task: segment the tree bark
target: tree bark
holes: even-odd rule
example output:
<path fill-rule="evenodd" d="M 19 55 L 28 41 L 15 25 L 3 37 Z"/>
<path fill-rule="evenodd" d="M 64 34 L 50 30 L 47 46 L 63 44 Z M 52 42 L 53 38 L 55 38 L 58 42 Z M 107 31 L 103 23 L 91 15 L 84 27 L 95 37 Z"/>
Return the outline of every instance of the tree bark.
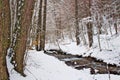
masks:
<path fill-rule="evenodd" d="M 10 32 L 10 13 L 9 0 L 0 0 L 0 80 L 9 80 L 9 76 L 7 68 L 6 60 L 7 50 L 9 46 L 10 40 L 10 34 L 9 36 Z"/>
<path fill-rule="evenodd" d="M 79 31 L 79 27 L 78 14 L 78 2 L 79 1 L 75 0 L 75 21 L 76 33 L 76 41 L 78 46 L 80 44 L 80 40 L 79 35 L 80 35 Z"/>
<path fill-rule="evenodd" d="M 93 43 L 93 23 L 89 21 L 87 24 L 87 31 L 89 44 L 89 47 L 91 47 Z M 89 0 L 89 3 L 88 8 L 89 6 L 88 12 L 88 16 L 91 17 L 91 10 L 90 12 L 91 4 L 91 0 Z"/>
<path fill-rule="evenodd" d="M 114 26 L 116 34 L 118 34 L 117 27 L 117 23 L 115 21 Z"/>
<path fill-rule="evenodd" d="M 93 43 L 93 36 L 92 23 L 90 21 L 87 25 L 87 31 L 89 44 L 89 47 L 91 47 Z"/>
<path fill-rule="evenodd" d="M 24 55 L 26 51 L 26 46 L 28 35 L 29 28 L 31 23 L 32 18 L 32 14 L 33 10 L 32 12 L 34 4 L 34 0 L 26 0 L 22 3 L 24 3 L 24 5 L 21 11 L 21 15 L 20 16 L 21 18 L 19 28 L 20 26 L 20 33 L 17 38 L 18 38 L 16 43 L 15 50 L 15 57 L 14 55 L 16 64 L 15 69 L 15 70 L 21 74 L 21 75 L 25 76 L 24 73 L 24 65 L 25 67 L 24 59 Z"/>
<path fill-rule="evenodd" d="M 40 51 L 40 45 L 39 42 L 40 44 L 41 34 L 42 22 L 42 6 L 43 0 L 40 0 L 39 11 L 39 12 L 38 25 L 36 35 L 36 50 L 39 51 Z"/>
<path fill-rule="evenodd" d="M 44 4 L 43 8 L 44 6 L 43 19 L 43 31 L 42 29 L 43 33 L 41 33 L 42 37 L 41 40 L 42 40 L 41 45 L 42 43 L 41 48 L 41 50 L 44 50 L 45 48 L 45 41 L 46 29 L 46 22 L 47 10 L 47 0 L 44 0 Z M 43 34 L 44 35 L 42 35 L 42 34 Z"/>

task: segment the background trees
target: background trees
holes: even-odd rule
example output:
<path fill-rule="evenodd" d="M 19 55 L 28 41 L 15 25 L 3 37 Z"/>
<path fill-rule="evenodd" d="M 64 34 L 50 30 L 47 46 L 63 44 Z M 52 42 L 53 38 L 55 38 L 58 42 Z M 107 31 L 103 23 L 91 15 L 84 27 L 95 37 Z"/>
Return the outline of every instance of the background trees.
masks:
<path fill-rule="evenodd" d="M 45 50 L 45 44 L 52 44 L 56 45 L 60 47 L 59 44 L 65 41 L 73 42 L 74 40 L 77 44 L 78 45 L 82 46 L 84 45 L 88 47 L 92 47 L 94 41 L 93 37 L 97 35 L 99 48 L 102 50 L 101 43 L 100 45 L 101 39 L 100 35 L 103 34 L 108 35 L 109 33 L 112 37 L 114 33 L 115 34 L 119 34 L 118 33 L 120 22 L 120 0 L 69 0 L 4 0 L 0 0 L 0 56 L 0 65 L 0 71 L 1 75 L 4 71 L 4 73 L 0 78 L 3 79 L 8 77 L 6 65 L 6 60 L 5 58 L 7 54 L 7 50 L 9 47 L 10 51 L 10 57 L 13 56 L 13 62 L 15 61 L 14 65 L 16 70 L 17 71 L 23 75 L 24 75 L 23 70 L 24 72 L 24 55 L 26 52 L 29 46 L 33 47 L 35 46 L 37 51 Z M 31 44 L 34 43 L 33 45 Z"/>
<path fill-rule="evenodd" d="M 113 3 L 117 5 L 117 4 L 119 1 L 112 2 L 111 0 L 107 2 L 108 1 L 96 0 L 78 0 L 77 3 L 78 10 L 76 10 L 78 14 L 77 17 L 78 20 L 77 20 L 79 24 L 77 25 L 79 26 L 77 29 L 75 23 L 76 25 L 75 9 L 75 5 L 76 7 L 75 1 L 71 0 L 48 0 L 47 10 L 46 31 L 46 43 L 52 43 L 56 45 L 57 45 L 58 42 L 64 41 L 68 39 L 71 41 L 76 41 L 77 44 L 76 36 L 75 38 L 76 32 L 79 33 L 77 37 L 79 37 L 80 46 L 81 45 L 89 45 L 87 46 L 92 47 L 93 41 L 94 43 L 93 36 L 94 34 L 102 34 L 111 32 L 111 27 L 107 27 L 114 24 L 113 23 L 111 24 L 112 21 L 114 21 L 116 20 L 113 20 L 113 16 L 109 17 L 107 17 L 108 15 L 107 16 L 108 12 L 110 14 L 112 13 L 108 11 L 112 11 L 112 7 L 110 10 L 104 10 L 109 8 L 105 5 L 113 5 Z M 88 21 L 91 24 L 92 28 L 88 29 L 87 30 L 89 24 Z M 98 40 L 100 46 L 100 36 L 98 35 Z M 115 26 L 114 29 L 114 31 L 115 29 L 117 34 L 117 30 Z M 118 23 L 117 21 L 117 25 L 118 27 Z M 118 14 L 118 12 L 115 13 Z M 38 21 L 37 19 L 36 23 Z M 117 9 L 119 12 L 118 8 Z M 97 29 L 97 33 L 96 31 Z M 91 38 L 90 36 L 91 34 Z M 37 18 L 37 15 L 36 16 Z M 38 24 L 39 26 L 39 23 Z M 116 24 L 115 25 L 116 27 Z M 88 33 L 89 32 L 91 33 Z"/>

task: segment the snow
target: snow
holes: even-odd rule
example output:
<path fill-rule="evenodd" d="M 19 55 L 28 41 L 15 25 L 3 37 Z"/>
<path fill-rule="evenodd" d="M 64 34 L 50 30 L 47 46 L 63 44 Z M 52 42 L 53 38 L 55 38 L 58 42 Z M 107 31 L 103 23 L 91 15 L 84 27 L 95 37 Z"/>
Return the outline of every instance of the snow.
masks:
<path fill-rule="evenodd" d="M 43 51 L 39 52 L 38 52 L 34 50 L 30 50 L 29 52 L 28 50 L 26 61 L 25 74 L 28 76 L 24 77 L 23 77 L 15 71 L 14 71 L 13 67 L 9 62 L 10 58 L 8 56 L 7 59 L 8 67 L 10 75 L 10 80 L 96 80 L 94 79 L 99 80 L 109 80 L 108 74 L 101 75 L 99 74 L 95 75 L 91 75 L 89 69 L 77 70 L 71 67 L 67 66 L 64 62 L 60 61 L 54 57 L 44 54 Z M 120 76 L 114 75 L 110 74 L 111 80 L 120 80 Z"/>
<path fill-rule="evenodd" d="M 59 61 L 57 58 L 44 54 L 44 52 L 42 51 L 38 52 L 34 50 L 29 50 L 25 60 L 26 64 L 24 73 L 28 76 L 24 77 L 22 76 L 14 70 L 14 66 L 10 63 L 11 58 L 7 57 L 9 56 L 6 57 L 7 61 L 7 67 L 9 71 L 10 76 L 10 80 L 116 80 L 120 80 L 120 76 L 118 75 L 114 75 L 110 74 L 110 79 L 108 74 L 97 74 L 91 75 L 90 73 L 90 69 L 77 70 L 72 67 L 66 65 L 63 61 Z M 46 44 L 46 48 L 47 50 L 52 49 L 60 49 L 63 51 L 68 53 L 69 54 L 87 56 L 91 56 L 102 60 L 107 63 L 116 64 L 120 66 L 120 38 L 119 34 L 117 35 L 111 35 L 110 31 L 111 30 L 107 31 L 109 35 L 100 35 L 100 38 L 102 51 L 99 50 L 97 36 L 94 35 L 94 42 L 92 47 L 90 49 L 86 44 L 85 46 L 81 45 L 76 46 L 76 42 L 72 42 L 68 39 L 67 39 L 64 41 L 59 41 L 58 39 L 58 42 L 54 44 L 55 43 L 50 43 Z M 35 4 L 36 5 L 34 10 L 33 13 L 32 26 L 34 23 L 35 27 L 37 22 L 38 17 L 39 5 L 40 0 L 37 0 Z M 13 1 L 15 6 L 15 7 L 12 8 L 12 0 L 10 0 L 11 17 L 11 21 L 14 23 L 10 25 L 12 26 L 13 24 L 13 27 L 16 20 L 16 16 L 17 15 L 13 16 L 14 12 L 13 12 L 14 10 L 16 14 L 16 0 Z M 53 19 L 54 18 L 51 12 L 50 11 L 54 12 L 53 11 L 53 10 L 50 10 L 50 7 L 52 7 L 52 9 L 54 9 L 53 6 L 52 6 L 48 6 L 49 10 L 49 15 L 52 15 L 47 17 L 51 20 L 46 23 L 50 25 L 49 26 L 53 25 L 53 29 L 55 23 Z M 92 18 L 91 20 L 90 17 L 86 17 L 88 18 L 83 18 L 80 22 L 84 27 L 87 22 L 92 22 Z M 104 23 L 102 24 L 103 26 L 108 28 L 109 27 L 109 23 L 106 17 L 107 16 L 102 16 L 103 18 Z M 17 8 L 19 9 L 24 5 L 23 0 L 21 1 L 23 2 L 19 1 L 19 4 L 22 4 Z M 118 21 L 118 24 L 119 28 L 118 29 L 120 33 L 120 26 Z M 115 34 L 115 31 L 112 31 L 112 34 Z M 64 59 L 65 61 L 70 60 L 68 59 Z M 48 2 L 53 5 L 49 0 Z M 111 26 L 112 28 L 114 28 L 112 24 Z M 16 41 L 16 37 L 13 35 L 13 38 L 14 36 Z M 49 35 L 52 36 L 49 38 L 53 38 L 53 36 Z M 50 27 L 48 29 L 52 30 Z M 14 18 L 12 21 L 12 17 Z M 73 58 L 73 60 L 75 59 L 77 58 Z M 20 15 L 20 13 L 17 14 Z M 60 0 L 62 1 L 64 0 Z M 19 24 L 19 21 L 18 22 Z M 95 28 L 95 25 L 94 26 Z"/>
<path fill-rule="evenodd" d="M 91 75 L 90 73 L 90 69 L 77 70 L 72 67 L 68 66 L 62 61 L 60 61 L 56 58 L 52 56 L 50 56 L 46 54 L 45 55 L 43 51 L 38 52 L 35 50 L 29 50 L 26 57 L 25 61 L 26 63 L 25 69 L 24 73 L 28 76 L 24 77 L 22 76 L 13 69 L 15 67 L 10 63 L 11 57 L 10 59 L 7 55 L 7 63 L 9 71 L 10 76 L 10 80 L 116 80 L 120 80 L 120 76 L 118 75 L 116 75 L 110 74 L 110 79 L 108 74 L 97 74 Z M 47 50 L 52 49 L 61 49 L 61 50 L 66 52 L 69 54 L 78 55 L 87 56 L 91 56 L 96 58 L 99 59 L 103 60 L 105 62 L 113 64 L 116 64 L 120 66 L 120 42 L 119 44 L 120 36 L 118 35 L 112 35 L 114 36 L 108 35 L 100 35 L 100 38 L 102 51 L 99 50 L 97 36 L 94 36 L 94 42 L 92 47 L 90 48 L 87 47 L 89 46 L 78 45 L 77 47 L 76 42 L 72 42 L 68 40 L 60 42 L 59 42 L 56 44 L 50 43 L 45 45 Z"/>
<path fill-rule="evenodd" d="M 120 66 L 120 41 L 119 43 L 120 38 L 119 34 L 117 35 L 112 35 L 114 36 L 108 35 L 100 35 L 100 38 L 102 51 L 99 50 L 97 36 L 94 36 L 94 42 L 92 47 L 90 48 L 87 47 L 89 46 L 78 45 L 77 47 L 76 42 L 69 42 L 68 40 L 64 41 L 61 43 L 59 43 L 59 46 L 58 48 L 58 45 L 48 44 L 51 46 L 48 46 L 47 44 L 46 49 L 50 50 L 48 49 L 59 49 L 60 46 L 60 48 L 61 50 L 68 53 L 69 54 L 77 55 L 90 56 L 95 57 L 95 58 L 103 60 L 105 62 L 113 64 L 116 64 Z"/>

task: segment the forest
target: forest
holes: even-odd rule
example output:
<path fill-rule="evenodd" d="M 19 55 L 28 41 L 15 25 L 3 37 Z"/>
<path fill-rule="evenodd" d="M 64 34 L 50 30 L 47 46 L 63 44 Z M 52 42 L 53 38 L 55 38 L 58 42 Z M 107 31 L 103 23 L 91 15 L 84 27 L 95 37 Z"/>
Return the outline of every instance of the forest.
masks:
<path fill-rule="evenodd" d="M 120 22 L 120 0 L 0 0 L 0 80 L 120 80 Z"/>

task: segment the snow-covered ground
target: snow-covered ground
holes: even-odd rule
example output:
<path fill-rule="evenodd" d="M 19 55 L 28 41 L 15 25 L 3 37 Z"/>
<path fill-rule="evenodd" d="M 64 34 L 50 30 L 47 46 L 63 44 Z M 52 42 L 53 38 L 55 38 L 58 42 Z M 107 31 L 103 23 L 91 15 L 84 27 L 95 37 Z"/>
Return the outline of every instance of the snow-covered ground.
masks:
<path fill-rule="evenodd" d="M 58 49 L 60 48 L 61 50 L 68 53 L 69 54 L 77 55 L 90 56 L 95 57 L 104 61 L 105 62 L 113 64 L 116 64 L 120 66 L 120 36 L 118 35 L 112 35 L 114 36 L 106 35 L 100 35 L 101 41 L 101 47 L 102 51 L 99 50 L 97 36 L 94 36 L 94 42 L 92 48 L 88 48 L 88 46 L 80 46 L 82 45 L 76 46 L 76 42 L 69 42 L 68 40 L 61 43 L 59 43 L 59 48 L 58 46 L 58 45 L 55 45 L 51 44 L 47 45 L 46 49 Z"/>
<path fill-rule="evenodd" d="M 10 76 L 10 80 L 109 80 L 109 76 L 108 74 L 104 74 L 92 75 L 91 76 L 90 71 L 89 69 L 79 70 L 73 69 L 72 67 L 68 67 L 64 62 L 60 61 L 57 59 L 51 56 L 49 56 L 45 54 L 41 51 L 42 52 L 38 52 L 34 50 L 31 50 L 30 52 L 29 50 L 27 56 L 26 61 L 25 74 L 28 76 L 24 77 L 23 77 L 16 72 L 11 68 L 13 68 L 11 64 L 9 62 L 9 58 L 7 59 L 8 61 L 8 65 Z M 110 75 L 110 80 L 120 80 L 120 76 L 114 75 Z"/>
<path fill-rule="evenodd" d="M 29 50 L 26 57 L 25 61 L 26 61 L 25 71 L 26 77 L 23 77 L 15 71 L 14 71 L 13 67 L 10 63 L 10 60 L 7 56 L 7 62 L 9 70 L 10 76 L 10 80 L 116 80 L 120 80 L 120 76 L 118 75 L 110 75 L 110 79 L 108 74 L 103 74 L 91 75 L 90 73 L 90 69 L 77 70 L 71 67 L 67 66 L 64 62 L 60 61 L 56 58 L 55 57 L 44 54 L 43 51 L 39 52 L 38 52 L 34 50 Z M 50 44 L 46 45 L 46 49 L 61 49 L 69 54 L 73 54 L 74 55 L 76 54 L 86 56 L 91 56 L 95 57 L 99 59 L 101 59 L 105 62 L 119 65 L 120 67 L 120 36 L 109 36 L 101 35 L 101 45 L 102 51 L 99 51 L 97 39 L 98 38 L 94 37 L 94 43 L 92 48 L 88 48 L 87 46 L 82 46 L 80 45 L 78 46 L 77 47 L 75 42 L 68 42 L 68 41 L 57 44 L 59 45 Z"/>

